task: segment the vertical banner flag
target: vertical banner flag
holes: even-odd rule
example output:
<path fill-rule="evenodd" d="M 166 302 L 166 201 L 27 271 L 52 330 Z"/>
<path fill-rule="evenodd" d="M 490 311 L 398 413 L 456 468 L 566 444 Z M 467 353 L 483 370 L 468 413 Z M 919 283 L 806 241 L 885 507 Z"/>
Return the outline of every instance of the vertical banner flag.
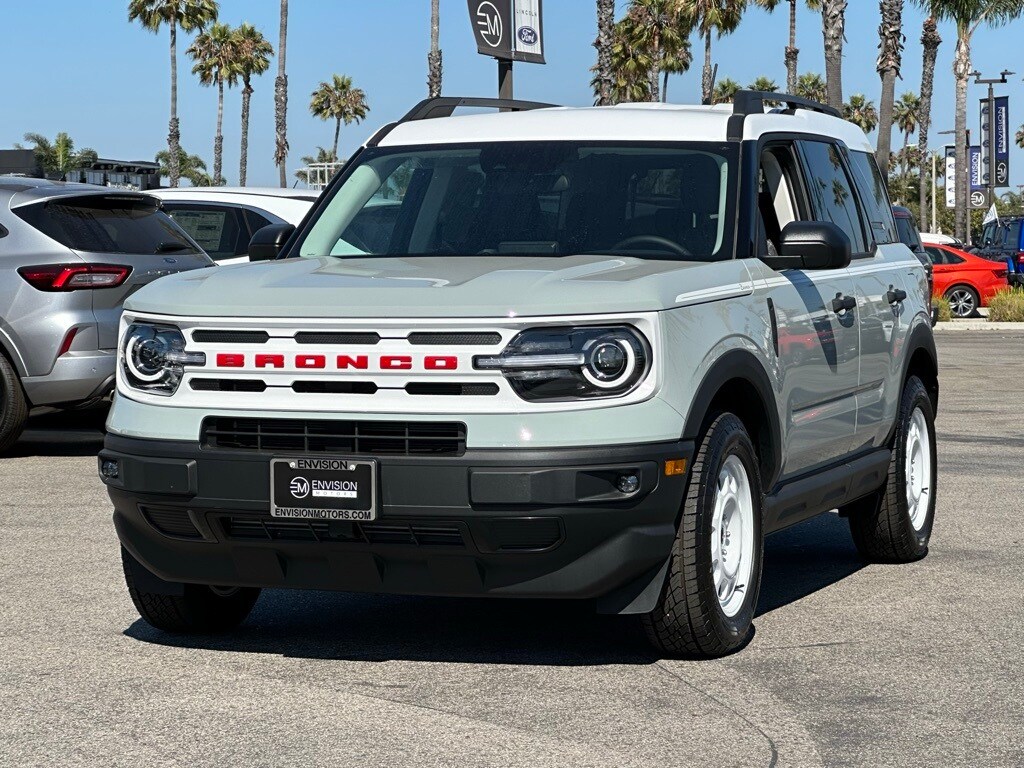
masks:
<path fill-rule="evenodd" d="M 514 18 L 515 36 L 514 40 L 515 60 L 541 64 L 545 63 L 543 48 L 542 13 L 541 0 L 514 0 Z"/>
<path fill-rule="evenodd" d="M 987 196 L 985 188 L 982 159 L 983 153 L 981 145 L 977 145 L 968 147 L 969 172 L 970 182 L 969 207 L 973 209 L 983 209 L 987 207 Z"/>
<path fill-rule="evenodd" d="M 945 146 L 944 169 L 946 207 L 951 209 L 955 207 L 956 199 L 956 153 L 955 146 L 951 145 Z"/>
<path fill-rule="evenodd" d="M 983 97 L 980 101 L 980 147 L 981 151 L 980 164 L 980 185 L 987 187 L 990 181 L 990 152 L 992 140 L 992 123 L 989 113 L 988 99 Z M 971 166 L 972 172 L 972 191 L 974 186 L 973 161 Z"/>
<path fill-rule="evenodd" d="M 994 133 L 996 166 L 995 171 L 995 186 L 1000 187 L 1009 187 L 1009 154 L 1010 134 L 1009 111 L 1008 105 L 1009 97 L 1004 96 L 995 98 L 995 120 Z"/>

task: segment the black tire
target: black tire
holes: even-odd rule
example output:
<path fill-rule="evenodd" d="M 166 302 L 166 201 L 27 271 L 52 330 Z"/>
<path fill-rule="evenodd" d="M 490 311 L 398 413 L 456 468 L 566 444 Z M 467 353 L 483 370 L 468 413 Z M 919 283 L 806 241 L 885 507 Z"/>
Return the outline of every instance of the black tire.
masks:
<path fill-rule="evenodd" d="M 655 609 L 642 618 L 649 639 L 657 649 L 667 654 L 703 658 L 719 657 L 740 649 L 749 639 L 761 581 L 763 547 L 761 482 L 755 450 L 743 423 L 732 413 L 723 413 L 714 418 L 701 440 L 694 461 L 664 586 Z M 729 456 L 739 457 L 750 483 L 753 512 L 753 555 L 751 572 L 743 602 L 733 616 L 726 615 L 719 600 L 714 581 L 712 555 L 712 525 L 719 474 Z"/>
<path fill-rule="evenodd" d="M 920 378 L 911 375 L 904 388 L 886 484 L 880 492 L 850 505 L 841 511 L 848 516 L 853 539 L 858 550 L 865 559 L 872 562 L 903 563 L 916 561 L 926 556 L 934 522 L 937 485 L 937 459 L 933 404 Z M 907 465 L 906 443 L 913 416 L 919 408 L 928 427 L 928 441 L 930 446 L 931 480 L 928 490 L 927 511 L 919 529 L 912 524 L 906 479 Z"/>
<path fill-rule="evenodd" d="M 951 311 L 954 317 L 967 318 L 977 316 L 981 305 L 979 293 L 972 286 L 965 284 L 957 284 L 948 289 L 945 294 L 945 298 L 951 301 Z M 964 313 L 959 313 L 953 308 L 952 301 L 954 294 L 962 291 L 969 295 L 971 303 L 971 310 Z"/>
<path fill-rule="evenodd" d="M 0 352 L 0 452 L 4 452 L 15 444 L 21 435 L 28 417 L 28 405 L 19 379 L 15 371 L 5 356 Z"/>
<path fill-rule="evenodd" d="M 177 595 L 146 591 L 138 586 L 137 569 L 145 568 L 122 547 L 122 564 L 129 594 L 140 616 L 154 628 L 176 634 L 206 634 L 224 632 L 235 628 L 246 619 L 260 594 L 260 588 L 214 588 L 205 585 L 183 584 L 183 594 Z M 149 579 L 157 579 L 150 574 Z"/>

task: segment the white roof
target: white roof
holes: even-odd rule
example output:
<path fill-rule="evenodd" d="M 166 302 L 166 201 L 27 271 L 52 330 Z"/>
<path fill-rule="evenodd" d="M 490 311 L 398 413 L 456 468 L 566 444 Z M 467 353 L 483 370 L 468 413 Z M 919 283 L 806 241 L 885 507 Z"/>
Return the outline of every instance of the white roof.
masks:
<path fill-rule="evenodd" d="M 285 198 L 311 199 L 317 197 L 319 192 L 315 190 L 269 187 L 230 187 L 226 186 L 210 187 L 187 187 L 165 188 L 151 190 L 147 193 L 163 198 L 182 196 L 192 198 L 201 195 L 219 196 L 224 195 L 250 195 Z"/>
<path fill-rule="evenodd" d="M 726 141 L 729 119 L 733 114 L 732 105 L 726 104 L 709 107 L 646 103 L 642 104 L 621 104 L 613 107 L 553 108 L 516 112 L 462 115 L 401 123 L 381 140 L 380 146 L 395 146 L 429 144 L 448 144 L 479 141 L 609 140 L 665 142 L 672 141 Z M 798 109 L 795 114 L 769 113 L 748 116 L 744 123 L 744 139 L 754 139 L 767 132 L 808 133 L 838 138 L 853 149 L 873 151 L 862 131 L 852 123 L 818 112 Z"/>
<path fill-rule="evenodd" d="M 319 193 L 313 190 L 247 187 L 180 187 L 151 190 L 148 193 L 166 202 L 218 204 L 250 209 L 259 212 L 274 223 L 285 223 L 297 225 L 312 206 Z"/>

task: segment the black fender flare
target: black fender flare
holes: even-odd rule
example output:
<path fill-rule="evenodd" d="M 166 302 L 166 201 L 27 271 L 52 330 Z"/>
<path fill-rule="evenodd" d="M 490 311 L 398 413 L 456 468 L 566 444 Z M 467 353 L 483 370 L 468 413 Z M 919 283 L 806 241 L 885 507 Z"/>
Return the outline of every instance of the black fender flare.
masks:
<path fill-rule="evenodd" d="M 929 322 L 921 322 L 915 326 L 906 342 L 903 353 L 901 385 L 905 385 L 909 372 L 910 364 L 915 354 L 923 349 L 930 359 L 937 376 L 938 368 L 938 355 L 933 332 Z M 934 403 L 937 410 L 939 387 L 937 379 L 934 385 Z"/>
<path fill-rule="evenodd" d="M 782 433 L 777 404 L 777 397 L 769 376 L 763 364 L 753 352 L 743 349 L 731 349 L 718 358 L 705 375 L 698 387 L 685 420 L 683 439 L 696 441 L 700 438 L 713 400 L 727 383 L 738 379 L 755 389 L 760 399 L 767 428 L 765 436 L 771 455 L 770 461 L 762 456 L 763 486 L 766 490 L 773 486 L 781 471 L 782 461 Z"/>

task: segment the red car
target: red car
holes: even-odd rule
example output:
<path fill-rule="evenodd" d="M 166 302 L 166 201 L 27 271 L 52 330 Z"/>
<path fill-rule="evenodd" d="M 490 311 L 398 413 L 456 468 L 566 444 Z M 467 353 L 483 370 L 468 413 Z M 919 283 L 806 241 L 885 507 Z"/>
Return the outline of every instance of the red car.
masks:
<path fill-rule="evenodd" d="M 925 251 L 933 263 L 934 277 L 934 292 L 936 296 L 944 296 L 950 301 L 953 317 L 972 317 L 979 307 L 984 307 L 998 290 L 1008 288 L 1006 263 L 992 261 L 949 246 L 924 242 Z"/>

